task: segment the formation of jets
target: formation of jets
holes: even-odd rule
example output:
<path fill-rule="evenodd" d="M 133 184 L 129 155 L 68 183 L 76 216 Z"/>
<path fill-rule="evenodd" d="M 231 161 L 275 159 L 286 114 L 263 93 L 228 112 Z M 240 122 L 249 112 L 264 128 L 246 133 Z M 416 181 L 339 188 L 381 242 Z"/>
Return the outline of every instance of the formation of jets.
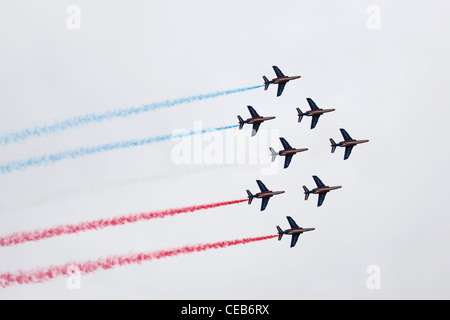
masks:
<path fill-rule="evenodd" d="M 305 200 L 308 200 L 310 194 L 317 194 L 318 198 L 317 207 L 322 206 L 326 195 L 330 191 L 342 188 L 342 186 L 329 186 L 324 184 L 318 176 L 312 175 L 313 179 L 317 187 L 310 190 L 304 185 L 303 187 Z M 311 124 L 310 129 L 315 129 L 321 115 L 335 111 L 334 108 L 325 109 L 319 108 L 311 98 L 306 98 L 310 108 L 311 109 L 303 113 L 300 108 L 296 108 L 299 124 L 304 116 L 311 117 Z M 284 169 L 288 168 L 294 155 L 308 150 L 308 148 L 293 148 L 284 137 L 280 137 L 280 139 L 283 149 L 277 152 L 271 147 L 269 148 L 273 163 L 277 156 L 285 156 Z M 348 159 L 352 150 L 356 145 L 368 142 L 370 140 L 358 140 L 352 139 L 345 129 L 341 128 L 340 130 L 344 140 L 338 143 L 331 138 L 329 139 L 331 143 L 331 153 L 334 153 L 337 147 L 345 147 L 344 161 Z M 253 194 L 248 190 L 246 190 L 248 197 L 248 204 L 251 204 L 254 198 L 262 199 L 260 211 L 264 211 L 268 205 L 269 199 L 275 195 L 283 194 L 286 191 L 272 191 L 267 188 L 261 180 L 256 180 L 261 192 Z M 286 216 L 291 229 L 282 230 L 279 226 L 276 227 L 278 232 L 278 240 L 282 239 L 283 235 L 292 235 L 290 248 L 295 246 L 299 237 L 302 233 L 315 230 L 315 228 L 305 228 L 299 227 L 291 216 Z M 281 96 L 287 82 L 302 77 L 300 76 L 285 76 L 277 66 L 272 66 L 277 77 L 270 80 L 264 75 L 264 90 L 267 90 L 270 84 L 278 84 L 277 97 Z M 245 120 L 240 116 L 238 116 L 239 124 L 239 129 L 243 128 L 244 124 L 252 124 L 252 136 L 256 135 L 261 124 L 265 121 L 275 119 L 275 116 L 263 117 L 258 114 L 252 106 L 247 106 L 252 117 Z"/>

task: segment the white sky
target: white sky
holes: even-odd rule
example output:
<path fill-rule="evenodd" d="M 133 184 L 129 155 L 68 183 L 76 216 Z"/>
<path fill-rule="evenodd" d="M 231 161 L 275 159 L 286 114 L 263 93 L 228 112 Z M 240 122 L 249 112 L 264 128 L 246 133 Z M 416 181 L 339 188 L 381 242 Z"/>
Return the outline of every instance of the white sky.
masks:
<path fill-rule="evenodd" d="M 271 200 L 265 212 L 259 213 L 260 200 L 202 212 L 57 238 L 0 249 L 0 272 L 22 270 L 131 252 L 151 251 L 191 244 L 273 234 L 277 225 L 287 229 L 286 215 L 292 216 L 299 225 L 317 229 L 301 236 L 295 248 L 289 248 L 290 237 L 182 256 L 81 276 L 81 290 L 68 290 L 64 277 L 38 285 L 19 285 L 0 290 L 1 299 L 22 298 L 92 299 L 97 298 L 198 299 L 450 299 L 449 223 L 447 193 L 449 152 L 447 131 L 449 95 L 448 84 L 450 45 L 448 13 L 450 6 L 446 1 L 414 3 L 406 1 L 286 1 L 279 3 L 272 1 L 132 1 L 0 1 L 0 133 L 81 115 L 198 94 L 262 84 L 262 76 L 275 77 L 271 65 L 276 65 L 288 75 L 302 75 L 301 79 L 288 83 L 282 96 L 276 98 L 276 86 L 184 105 L 76 129 L 43 138 L 31 138 L 19 144 L 0 147 L 0 163 L 85 146 L 171 133 L 178 128 L 192 130 L 196 121 L 202 121 L 203 128 L 236 124 L 236 115 L 249 116 L 246 106 L 251 104 L 261 114 L 278 118 L 260 126 L 262 135 L 276 130 L 295 147 L 308 147 L 309 151 L 295 156 L 289 168 L 272 175 L 261 175 L 261 165 L 174 165 L 170 155 L 177 142 L 165 142 L 132 149 L 115 151 L 0 176 L 0 235 L 111 216 L 244 198 L 246 189 L 257 192 L 256 179 L 261 179 L 270 189 L 287 191 Z M 304 202 L 301 185 L 314 186 L 311 175 L 318 175 L 326 184 L 344 187 L 328 194 L 323 206 L 317 209 L 317 195 Z M 370 139 L 369 143 L 355 147 L 349 160 L 344 161 L 342 148 L 331 155 L 328 138 L 342 140 L 338 128 L 345 128 L 355 139 Z M 323 116 L 314 130 L 310 130 L 310 117 L 298 125 L 295 108 L 307 109 L 306 97 L 312 97 L 320 107 L 337 109 Z M 81 8 L 81 30 L 66 29 L 67 7 L 73 3 Z M 380 268 L 381 289 L 368 290 L 366 269 L 373 264 Z M 380 8 L 380 29 L 370 30 L 366 24 L 370 4 Z M 273 148 L 281 149 L 279 141 Z"/>

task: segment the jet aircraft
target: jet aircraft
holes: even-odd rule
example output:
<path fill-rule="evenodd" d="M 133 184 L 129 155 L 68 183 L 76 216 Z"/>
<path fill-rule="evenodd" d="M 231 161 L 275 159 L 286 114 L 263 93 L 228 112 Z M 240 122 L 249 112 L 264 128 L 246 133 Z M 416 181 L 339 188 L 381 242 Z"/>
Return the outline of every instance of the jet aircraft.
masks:
<path fill-rule="evenodd" d="M 251 118 L 246 119 L 248 120 L 243 120 L 243 118 L 239 115 L 237 116 L 239 121 L 239 129 L 241 130 L 243 127 L 245 123 L 254 125 L 253 126 L 252 132 L 252 136 L 256 135 L 260 126 L 262 122 L 269 120 L 275 119 L 275 117 L 274 116 L 268 117 L 263 117 L 258 114 L 252 106 L 247 106 L 250 112 L 251 116 Z"/>
<path fill-rule="evenodd" d="M 352 139 L 348 133 L 347 134 L 346 130 L 341 128 L 340 130 L 343 136 L 344 140 L 338 143 L 334 143 L 336 142 L 331 138 L 329 139 L 331 143 L 331 153 L 334 153 L 336 147 L 345 147 L 345 149 L 344 160 L 348 159 L 354 146 L 358 144 L 369 142 L 369 140 L 358 140 Z"/>
<path fill-rule="evenodd" d="M 279 138 L 284 148 L 284 150 L 279 150 L 281 151 L 277 152 L 272 148 L 269 148 L 272 156 L 272 162 L 274 161 L 277 155 L 281 156 L 285 156 L 285 161 L 284 166 L 285 170 L 289 165 L 294 155 L 299 152 L 303 152 L 308 150 L 308 148 L 299 148 L 301 149 L 292 148 L 290 145 L 284 138 L 281 137 Z"/>
<path fill-rule="evenodd" d="M 253 198 L 258 198 L 262 199 L 261 210 L 259 211 L 264 211 L 268 204 L 269 200 L 272 196 L 285 193 L 285 191 L 270 191 L 260 180 L 256 180 L 257 183 L 261 191 L 261 192 L 257 193 L 254 195 L 248 190 L 246 190 L 246 191 L 248 195 L 248 204 L 252 203 Z"/>
<path fill-rule="evenodd" d="M 263 76 L 265 86 L 265 90 L 267 90 L 270 84 L 278 84 L 277 97 L 281 95 L 287 82 L 291 80 L 297 79 L 301 77 L 302 76 L 285 76 L 277 66 L 273 66 L 273 68 L 277 77 L 269 81 L 267 77 Z"/>
<path fill-rule="evenodd" d="M 279 226 L 276 227 L 278 231 L 278 240 L 280 241 L 282 238 L 284 234 L 292 236 L 291 240 L 291 244 L 290 246 L 291 248 L 295 246 L 298 240 L 298 238 L 302 233 L 315 230 L 315 228 L 305 228 L 299 227 L 293 219 L 289 216 L 286 217 L 290 225 L 291 229 L 282 230 Z"/>
<path fill-rule="evenodd" d="M 296 109 L 298 113 L 298 122 L 300 123 L 304 115 L 305 116 L 311 116 L 312 118 L 311 125 L 311 129 L 315 128 L 319 119 L 319 118 L 322 114 L 330 112 L 335 111 L 335 109 L 326 109 L 318 108 L 314 101 L 310 98 L 306 98 L 309 104 L 311 110 L 309 110 L 304 113 L 299 109 L 301 108 L 296 108 Z"/>
<path fill-rule="evenodd" d="M 318 199 L 318 203 L 317 205 L 319 208 L 322 204 L 325 198 L 326 194 L 330 191 L 338 189 L 342 187 L 343 186 L 325 186 L 325 185 L 317 176 L 313 176 L 313 178 L 317 186 L 318 187 L 311 190 L 311 191 L 305 186 L 303 186 L 305 196 L 305 200 L 308 200 L 310 194 L 317 194 L 319 195 Z"/>

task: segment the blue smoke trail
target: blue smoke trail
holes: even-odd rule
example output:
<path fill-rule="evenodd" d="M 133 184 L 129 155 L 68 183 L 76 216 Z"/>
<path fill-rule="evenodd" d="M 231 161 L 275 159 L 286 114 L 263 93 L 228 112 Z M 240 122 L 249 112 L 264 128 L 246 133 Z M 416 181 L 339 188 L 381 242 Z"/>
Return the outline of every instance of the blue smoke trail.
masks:
<path fill-rule="evenodd" d="M 24 129 L 20 131 L 11 132 L 0 136 L 0 145 L 6 145 L 22 141 L 32 136 L 39 136 L 63 131 L 67 129 L 86 125 L 90 123 L 99 122 L 121 117 L 127 117 L 134 114 L 139 114 L 148 111 L 171 107 L 179 104 L 188 103 L 221 96 L 252 90 L 258 88 L 265 86 L 263 85 L 259 85 L 250 87 L 221 91 L 193 96 L 164 101 L 140 106 L 110 111 L 100 114 L 88 114 L 79 116 L 65 120 L 49 125 L 36 126 L 33 128 Z"/>
<path fill-rule="evenodd" d="M 43 166 L 48 165 L 67 159 L 74 159 L 97 153 L 145 145 L 158 142 L 194 135 L 234 128 L 240 125 L 232 125 L 230 126 L 204 129 L 200 131 L 193 131 L 176 134 L 171 134 L 135 140 L 131 140 L 107 144 L 91 147 L 84 147 L 73 150 L 31 158 L 25 160 L 13 161 L 0 165 L 0 174 L 6 174 L 31 167 Z"/>

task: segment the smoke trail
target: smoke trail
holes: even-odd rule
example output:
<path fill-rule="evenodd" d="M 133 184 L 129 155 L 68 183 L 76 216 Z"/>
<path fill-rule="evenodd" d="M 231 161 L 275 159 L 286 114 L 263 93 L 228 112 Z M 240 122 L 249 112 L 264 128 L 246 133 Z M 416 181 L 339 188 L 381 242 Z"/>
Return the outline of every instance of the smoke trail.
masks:
<path fill-rule="evenodd" d="M 277 237 L 279 235 L 264 236 L 211 243 L 193 245 L 172 249 L 122 255 L 111 256 L 92 261 L 88 261 L 80 263 L 68 263 L 63 265 L 37 269 L 29 271 L 18 271 L 15 273 L 9 273 L 0 274 L 0 286 L 5 288 L 15 284 L 23 284 L 42 283 L 58 277 L 66 276 L 70 276 L 70 270 L 76 268 L 83 274 L 93 273 L 101 269 L 108 270 L 118 266 L 124 266 L 134 264 L 140 264 L 148 261 L 197 252 L 205 251 L 211 249 L 218 249 L 243 244 L 265 240 Z"/>
<path fill-rule="evenodd" d="M 16 245 L 27 242 L 38 241 L 55 237 L 93 230 L 103 229 L 109 227 L 117 226 L 149 220 L 159 218 L 163 218 L 167 216 L 172 216 L 177 214 L 186 213 L 215 208 L 240 203 L 248 200 L 246 199 L 240 199 L 242 200 L 237 200 L 190 206 L 181 208 L 177 208 L 143 213 L 126 215 L 110 218 L 89 221 L 76 224 L 71 224 L 58 226 L 46 229 L 26 232 L 17 232 L 6 236 L 0 237 L 0 246 L 4 247 Z"/>
<path fill-rule="evenodd" d="M 172 107 L 179 104 L 188 103 L 236 93 L 247 91 L 262 87 L 263 85 L 221 91 L 205 94 L 203 94 L 159 102 L 149 104 L 138 107 L 133 107 L 105 112 L 100 114 L 88 114 L 75 117 L 66 120 L 60 121 L 50 125 L 46 125 L 38 126 L 4 134 L 5 135 L 0 136 L 0 145 L 5 145 L 18 142 L 26 139 L 32 136 L 40 136 L 63 131 L 72 128 L 83 126 L 91 123 L 103 121 L 121 117 L 124 118 L 129 116 L 163 108 Z"/>
<path fill-rule="evenodd" d="M 194 131 L 176 134 L 171 134 L 135 140 L 131 140 L 107 144 L 91 147 L 83 147 L 78 149 L 61 152 L 60 153 L 50 154 L 38 157 L 33 157 L 25 160 L 11 161 L 0 165 L 0 174 L 7 174 L 19 170 L 23 170 L 30 167 L 43 166 L 55 163 L 67 159 L 74 159 L 93 154 L 102 152 L 139 146 L 170 140 L 174 138 L 183 137 L 234 128 L 239 125 L 233 125 L 231 126 L 220 127 L 214 128 L 204 129 L 200 131 Z"/>
<path fill-rule="evenodd" d="M 185 176 L 214 170 L 218 170 L 235 166 L 234 164 L 218 164 L 216 165 L 210 165 L 194 167 L 190 166 L 186 169 L 175 171 L 154 173 L 150 175 L 142 175 L 138 177 L 113 181 L 97 185 L 92 184 L 80 186 L 76 188 L 60 189 L 58 191 L 35 198 L 30 199 L 28 193 L 26 199 L 22 198 L 14 203 L 0 206 L 0 216 L 6 212 L 30 209 L 30 207 L 40 206 L 40 205 L 64 198 L 104 191 L 111 189 L 146 183 L 171 178 L 179 178 Z"/>

